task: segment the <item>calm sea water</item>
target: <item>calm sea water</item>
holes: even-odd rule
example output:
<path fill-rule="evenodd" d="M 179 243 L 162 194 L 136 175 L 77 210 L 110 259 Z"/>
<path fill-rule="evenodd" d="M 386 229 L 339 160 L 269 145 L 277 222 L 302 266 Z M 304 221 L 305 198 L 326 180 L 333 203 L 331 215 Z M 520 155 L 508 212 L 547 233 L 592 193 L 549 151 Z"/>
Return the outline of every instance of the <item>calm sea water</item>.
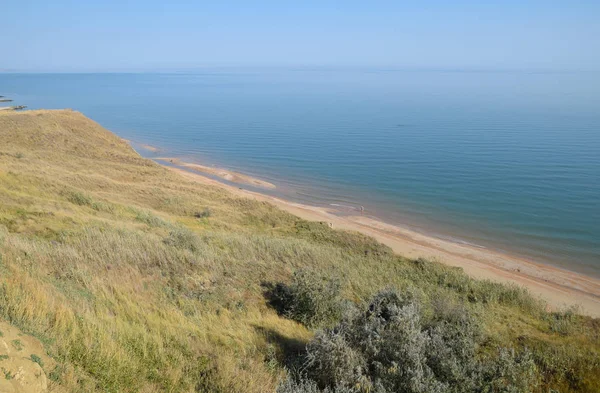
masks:
<path fill-rule="evenodd" d="M 363 204 L 368 214 L 430 233 L 517 254 L 600 277 L 600 73 L 459 72 L 358 70 L 228 70 L 171 74 L 0 74 L 0 93 L 32 108 L 75 108 L 126 139 L 161 147 L 160 154 L 223 166 L 271 180 L 288 198 L 325 206 L 334 205 L 349 211 Z"/>

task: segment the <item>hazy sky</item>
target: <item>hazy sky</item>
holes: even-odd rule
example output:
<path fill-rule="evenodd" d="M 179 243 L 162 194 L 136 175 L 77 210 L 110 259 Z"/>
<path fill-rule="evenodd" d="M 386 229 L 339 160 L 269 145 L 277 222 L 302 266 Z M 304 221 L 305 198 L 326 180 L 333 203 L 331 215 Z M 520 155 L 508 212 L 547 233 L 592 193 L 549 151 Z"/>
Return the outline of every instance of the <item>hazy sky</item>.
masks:
<path fill-rule="evenodd" d="M 268 66 L 272 65 L 309 66 L 359 66 L 498 69 L 600 70 L 600 0 L 582 1 L 535 1 L 487 0 L 473 1 L 449 0 L 404 2 L 400 1 L 259 1 L 80 0 L 76 1 L 56 0 L 4 0 L 0 7 L 0 70 L 60 70 L 64 71 L 155 70 L 227 65 L 232 66 Z"/>

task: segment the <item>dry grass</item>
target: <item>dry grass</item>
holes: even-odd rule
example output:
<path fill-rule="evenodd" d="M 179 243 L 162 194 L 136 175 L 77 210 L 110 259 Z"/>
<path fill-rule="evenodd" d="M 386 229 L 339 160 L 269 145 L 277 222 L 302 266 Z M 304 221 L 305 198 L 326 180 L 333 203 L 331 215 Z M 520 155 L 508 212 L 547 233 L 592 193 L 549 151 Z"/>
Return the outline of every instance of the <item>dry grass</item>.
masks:
<path fill-rule="evenodd" d="M 284 358 L 300 350 L 313 333 L 302 325 L 276 315 L 264 298 L 264 283 L 287 281 L 296 269 L 307 268 L 340 278 L 345 298 L 360 302 L 387 286 L 412 291 L 427 301 L 441 296 L 463 302 L 484 319 L 491 348 L 495 342 L 535 347 L 540 366 L 558 356 L 560 363 L 547 364 L 540 389 L 556 386 L 562 391 L 596 391 L 599 387 L 599 322 L 584 317 L 558 317 L 544 312 L 544 305 L 521 289 L 471 280 L 460 271 L 425 261 L 410 261 L 396 256 L 386 247 L 362 235 L 336 231 L 317 223 L 307 223 L 266 203 L 238 198 L 219 188 L 195 183 L 137 155 L 125 142 L 77 112 L 67 111 L 0 112 L 0 317 L 40 339 L 59 366 L 46 372 L 56 385 L 73 392 L 101 391 L 272 392 L 282 375 Z M 210 211 L 210 215 L 197 218 L 198 212 Z"/>

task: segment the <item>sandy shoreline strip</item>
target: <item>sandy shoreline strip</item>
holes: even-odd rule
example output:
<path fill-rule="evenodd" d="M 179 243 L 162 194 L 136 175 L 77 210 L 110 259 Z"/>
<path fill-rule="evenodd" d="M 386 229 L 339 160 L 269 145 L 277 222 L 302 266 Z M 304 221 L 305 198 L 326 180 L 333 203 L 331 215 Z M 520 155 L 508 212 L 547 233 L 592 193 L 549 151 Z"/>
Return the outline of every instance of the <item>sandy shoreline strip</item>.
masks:
<path fill-rule="evenodd" d="M 275 185 L 269 182 L 236 172 L 221 168 L 215 167 L 211 167 L 198 164 L 184 162 L 176 158 L 164 157 L 152 158 L 155 160 L 166 162 L 198 172 L 213 175 L 231 182 L 240 184 L 244 184 L 267 189 L 276 189 Z"/>
<path fill-rule="evenodd" d="M 167 166 L 167 168 L 189 179 L 205 184 L 210 184 L 224 188 L 237 195 L 269 202 L 303 219 L 314 221 L 324 221 L 332 224 L 334 228 L 357 231 L 373 237 L 382 243 L 387 245 L 400 255 L 410 258 L 423 257 L 433 259 L 445 264 L 462 268 L 471 277 L 506 283 L 515 283 L 526 287 L 531 293 L 544 299 L 552 309 L 558 310 L 577 305 L 583 314 L 600 318 L 600 280 L 574 272 L 552 266 L 534 262 L 510 255 L 429 236 L 398 226 L 389 224 L 364 216 L 337 216 L 330 209 L 291 202 L 275 197 L 231 186 L 203 175 L 218 173 L 220 169 L 207 167 L 195 168 L 196 164 L 182 165 L 185 169 Z M 186 169 L 194 170 L 197 174 Z"/>
<path fill-rule="evenodd" d="M 160 150 L 160 149 L 151 145 L 146 144 L 142 144 L 141 146 L 142 148 L 151 152 L 159 152 Z"/>

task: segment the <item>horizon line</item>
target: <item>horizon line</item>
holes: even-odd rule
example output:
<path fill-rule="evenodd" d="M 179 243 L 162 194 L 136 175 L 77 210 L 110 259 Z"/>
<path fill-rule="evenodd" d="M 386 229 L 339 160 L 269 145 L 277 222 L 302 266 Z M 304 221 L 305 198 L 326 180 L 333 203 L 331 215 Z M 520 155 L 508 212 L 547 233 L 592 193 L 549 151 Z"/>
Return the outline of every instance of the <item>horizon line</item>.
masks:
<path fill-rule="evenodd" d="M 559 68 L 537 67 L 487 67 L 465 66 L 410 66 L 388 65 L 312 65 L 308 64 L 286 65 L 281 64 L 275 65 L 240 65 L 224 64 L 222 65 L 207 65 L 172 67 L 135 67 L 79 68 L 70 69 L 64 68 L 33 69 L 21 68 L 14 68 L 0 69 L 0 74 L 137 74 L 146 73 L 150 74 L 173 73 L 189 73 L 207 70 L 247 70 L 276 69 L 292 71 L 367 71 L 390 72 L 424 72 L 473 73 L 508 73 L 512 72 L 533 73 L 591 73 L 600 72 L 600 68 Z"/>

